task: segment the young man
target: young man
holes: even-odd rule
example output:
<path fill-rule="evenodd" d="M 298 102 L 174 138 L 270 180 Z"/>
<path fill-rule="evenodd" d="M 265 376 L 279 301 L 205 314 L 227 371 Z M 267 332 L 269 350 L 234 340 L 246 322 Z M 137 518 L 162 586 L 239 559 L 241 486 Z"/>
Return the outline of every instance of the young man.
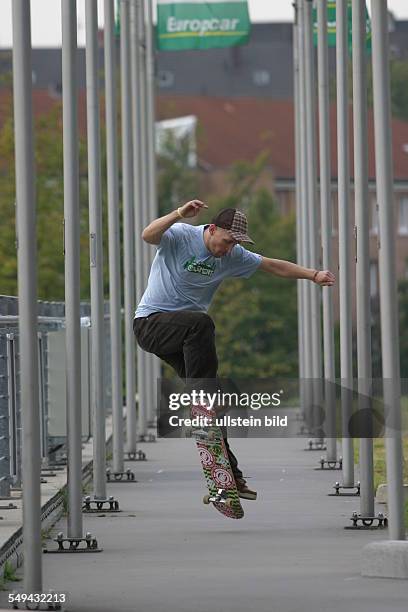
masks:
<path fill-rule="evenodd" d="M 249 277 L 258 269 L 278 276 L 296 279 L 308 279 L 322 286 L 332 286 L 336 279 L 331 272 L 304 268 L 293 263 L 265 257 L 248 251 L 241 246 L 241 242 L 253 243 L 247 232 L 247 218 L 243 212 L 232 208 L 224 209 L 215 216 L 211 224 L 195 226 L 180 222 L 184 219 L 196 217 L 206 205 L 198 200 L 192 200 L 170 213 L 152 222 L 141 234 L 144 241 L 159 246 L 151 268 L 147 287 L 137 308 L 133 327 L 137 341 L 141 348 L 156 355 L 171 365 L 182 379 L 216 379 L 218 364 L 215 343 L 215 329 L 213 321 L 207 313 L 212 297 L 222 281 L 229 277 Z M 257 494 L 248 487 L 234 455 L 225 439 L 226 446 L 240 497 L 247 499 L 256 499 Z"/>

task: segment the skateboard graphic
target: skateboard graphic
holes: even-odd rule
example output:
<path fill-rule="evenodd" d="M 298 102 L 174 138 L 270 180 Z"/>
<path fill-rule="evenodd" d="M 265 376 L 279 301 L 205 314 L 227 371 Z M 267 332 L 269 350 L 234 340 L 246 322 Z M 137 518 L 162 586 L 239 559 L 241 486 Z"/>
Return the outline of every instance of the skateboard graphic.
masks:
<path fill-rule="evenodd" d="M 239 519 L 244 516 L 244 511 L 241 505 L 239 496 L 220 427 L 214 424 L 207 427 L 192 428 L 191 435 L 195 438 L 209 493 L 203 497 L 203 504 L 212 504 L 222 514 L 230 518 Z M 193 406 L 191 410 L 192 418 L 199 416 L 215 420 L 215 413 L 204 406 Z"/>

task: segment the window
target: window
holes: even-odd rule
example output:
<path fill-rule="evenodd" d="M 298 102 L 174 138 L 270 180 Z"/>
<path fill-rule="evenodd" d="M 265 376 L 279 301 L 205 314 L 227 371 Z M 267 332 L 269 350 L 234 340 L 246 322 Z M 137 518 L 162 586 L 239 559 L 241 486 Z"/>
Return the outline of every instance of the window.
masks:
<path fill-rule="evenodd" d="M 160 70 L 158 71 L 157 82 L 159 87 L 164 88 L 168 88 L 173 86 L 175 81 L 174 73 L 170 71 L 166 70 Z"/>
<path fill-rule="evenodd" d="M 372 201 L 371 210 L 371 230 L 370 230 L 372 234 L 378 234 L 378 205 L 376 197 L 373 197 L 371 203 Z"/>
<path fill-rule="evenodd" d="M 408 196 L 404 196 L 400 198 L 399 215 L 399 233 L 404 235 L 408 235 Z"/>
<path fill-rule="evenodd" d="M 270 84 L 270 73 L 266 70 L 256 70 L 253 74 L 253 79 L 254 83 L 258 86 L 266 86 Z"/>
<path fill-rule="evenodd" d="M 371 263 L 370 261 L 370 296 L 375 298 L 378 294 L 378 264 L 376 261 L 372 261 Z"/>

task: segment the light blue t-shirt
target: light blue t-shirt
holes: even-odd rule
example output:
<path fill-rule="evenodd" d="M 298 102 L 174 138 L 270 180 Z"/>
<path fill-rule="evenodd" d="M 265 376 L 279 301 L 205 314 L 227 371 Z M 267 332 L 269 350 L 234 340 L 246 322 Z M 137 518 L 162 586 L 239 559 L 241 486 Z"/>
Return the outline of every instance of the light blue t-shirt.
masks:
<path fill-rule="evenodd" d="M 261 262 L 261 256 L 247 250 L 237 243 L 228 255 L 218 258 L 213 256 L 208 250 L 204 242 L 204 232 L 206 225 L 194 226 L 183 223 L 177 223 L 171 227 L 163 234 L 151 267 L 147 287 L 137 308 L 135 317 L 145 317 L 154 312 L 163 312 L 185 310 L 190 310 L 206 312 L 214 294 L 221 282 L 228 277 L 242 277 L 249 278 L 256 270 Z"/>

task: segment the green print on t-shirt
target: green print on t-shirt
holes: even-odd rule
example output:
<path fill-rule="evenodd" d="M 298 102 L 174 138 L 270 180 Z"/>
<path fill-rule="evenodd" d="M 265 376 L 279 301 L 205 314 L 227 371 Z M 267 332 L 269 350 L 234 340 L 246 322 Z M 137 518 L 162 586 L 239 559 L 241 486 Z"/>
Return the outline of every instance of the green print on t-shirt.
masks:
<path fill-rule="evenodd" d="M 202 262 L 197 262 L 195 256 L 194 256 L 183 265 L 184 269 L 190 272 L 197 273 L 206 276 L 210 276 L 214 274 L 215 268 L 215 263 L 209 264 Z"/>

